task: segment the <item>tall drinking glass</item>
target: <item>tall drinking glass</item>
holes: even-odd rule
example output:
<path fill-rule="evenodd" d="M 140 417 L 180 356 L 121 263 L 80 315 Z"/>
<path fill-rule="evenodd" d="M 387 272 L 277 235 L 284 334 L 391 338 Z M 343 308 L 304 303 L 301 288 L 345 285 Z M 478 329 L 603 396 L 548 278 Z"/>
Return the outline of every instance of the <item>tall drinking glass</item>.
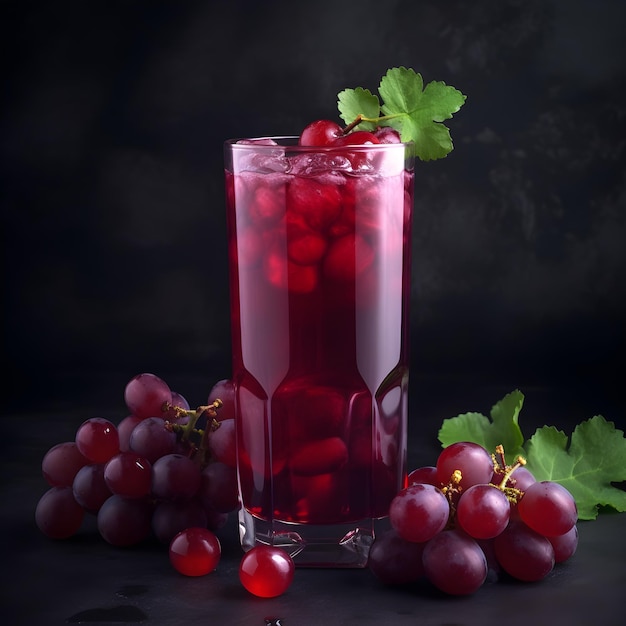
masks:
<path fill-rule="evenodd" d="M 225 142 L 225 163 L 231 296 L 233 379 L 235 386 L 239 493 L 241 502 L 239 517 L 240 538 L 244 550 L 260 544 L 280 545 L 292 555 L 297 565 L 316 567 L 365 567 L 369 548 L 380 528 L 384 528 L 391 500 L 406 483 L 406 453 L 411 224 L 413 201 L 413 161 L 409 145 L 391 144 L 332 147 L 301 147 L 293 137 Z"/>

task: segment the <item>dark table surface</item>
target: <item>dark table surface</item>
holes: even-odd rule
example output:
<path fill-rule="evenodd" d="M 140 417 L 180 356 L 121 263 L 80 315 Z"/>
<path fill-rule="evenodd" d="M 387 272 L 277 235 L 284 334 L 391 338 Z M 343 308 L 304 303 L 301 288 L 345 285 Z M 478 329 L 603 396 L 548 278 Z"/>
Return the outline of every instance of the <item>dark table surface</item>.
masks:
<path fill-rule="evenodd" d="M 99 415 L 117 422 L 125 416 L 123 407 L 105 407 L 90 397 L 73 406 L 44 412 L 15 412 L 3 417 L 4 433 L 1 449 L 1 500 L 2 581 L 0 587 L 3 624 L 43 626 L 77 623 L 90 624 L 142 624 L 164 625 L 197 624 L 264 626 L 269 618 L 279 618 L 282 626 L 304 626 L 321 624 L 396 625 L 406 624 L 445 625 L 479 624 L 510 625 L 565 624 L 614 625 L 626 623 L 626 515 L 602 512 L 596 521 L 579 522 L 580 538 L 577 553 L 539 583 L 498 582 L 484 585 L 475 595 L 461 598 L 446 597 L 423 585 L 407 589 L 384 588 L 368 570 L 298 569 L 291 587 L 283 596 L 271 600 L 252 597 L 239 583 L 237 572 L 241 556 L 234 515 L 219 533 L 223 552 L 218 568 L 206 577 L 186 578 L 173 571 L 164 546 L 149 542 L 139 547 L 120 549 L 109 546 L 97 534 L 93 517 L 88 519 L 77 536 L 66 541 L 52 541 L 43 536 L 34 525 L 34 512 L 37 501 L 47 488 L 41 475 L 41 458 L 53 444 L 72 439 L 75 429 L 85 418 Z M 492 405 L 517 385 L 474 386 L 462 381 L 412 381 L 409 430 L 409 467 L 433 463 L 438 452 L 437 431 L 443 419 L 471 410 L 488 414 Z M 526 397 L 519 422 L 527 438 L 542 424 L 551 424 L 569 433 L 577 423 L 598 413 L 624 429 L 624 408 L 611 386 L 577 384 L 574 388 L 562 385 L 519 387 Z"/>

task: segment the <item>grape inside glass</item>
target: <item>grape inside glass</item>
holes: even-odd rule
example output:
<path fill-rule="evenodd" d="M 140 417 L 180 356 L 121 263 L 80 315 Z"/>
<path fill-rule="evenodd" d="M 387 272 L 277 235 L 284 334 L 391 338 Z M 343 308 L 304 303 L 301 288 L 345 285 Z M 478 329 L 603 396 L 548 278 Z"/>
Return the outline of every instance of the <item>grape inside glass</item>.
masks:
<path fill-rule="evenodd" d="M 386 527 L 390 501 L 406 483 L 406 445 L 411 226 L 413 202 L 413 157 L 407 144 L 299 146 L 297 137 L 225 142 L 225 157 L 233 352 L 240 500 L 239 524 L 242 547 L 247 550 L 260 543 L 281 546 L 292 555 L 297 565 L 320 567 L 364 567 L 375 532 Z"/>

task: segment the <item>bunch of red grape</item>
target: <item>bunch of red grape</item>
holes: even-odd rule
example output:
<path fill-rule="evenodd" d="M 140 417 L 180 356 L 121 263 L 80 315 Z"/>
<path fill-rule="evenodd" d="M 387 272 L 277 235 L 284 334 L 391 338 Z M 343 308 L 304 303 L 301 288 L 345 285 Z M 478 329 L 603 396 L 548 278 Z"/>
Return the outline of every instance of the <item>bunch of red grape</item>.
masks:
<path fill-rule="evenodd" d="M 506 465 L 502 448 L 498 447 L 493 455 L 476 443 L 460 442 L 449 446 L 440 453 L 435 466 L 418 468 L 409 474 L 409 485 L 397 494 L 390 506 L 389 517 L 392 528 L 374 542 L 369 555 L 369 568 L 383 583 L 393 585 L 411 583 L 425 578 L 441 591 L 451 595 L 466 595 L 477 591 L 487 579 L 496 580 L 503 574 L 522 581 L 539 581 L 548 575 L 557 564 L 573 556 L 578 542 L 576 502 L 567 489 L 555 482 L 535 480 L 521 458 L 512 466 Z"/>
<path fill-rule="evenodd" d="M 229 512 L 238 507 L 235 449 L 233 386 L 226 380 L 217 382 L 210 392 L 207 405 L 191 411 L 186 398 L 171 389 L 161 378 L 145 372 L 132 378 L 126 386 L 124 397 L 130 414 L 117 424 L 100 417 L 89 418 L 77 428 L 75 440 L 57 444 L 46 453 L 42 462 L 42 473 L 50 488 L 39 500 L 35 514 L 36 525 L 48 537 L 62 539 L 74 535 L 81 527 L 86 514 L 97 515 L 97 530 L 107 542 L 115 546 L 133 546 L 152 536 L 168 546 L 177 534 L 192 527 L 214 532 L 225 524 Z"/>
<path fill-rule="evenodd" d="M 167 545 L 170 563 L 180 573 L 187 576 L 203 576 L 213 571 L 221 559 L 221 545 L 215 533 L 226 523 L 229 513 L 238 507 L 234 413 L 234 389 L 231 381 L 224 379 L 214 384 L 208 396 L 208 404 L 191 410 L 186 399 L 153 374 L 143 373 L 132 378 L 126 386 L 124 397 L 130 414 L 116 425 L 102 417 L 89 418 L 77 428 L 75 440 L 57 444 L 46 453 L 42 462 L 42 473 L 50 487 L 39 500 L 35 513 L 36 524 L 44 535 L 54 539 L 66 539 L 78 533 L 86 514 L 97 515 L 97 530 L 105 541 L 117 547 L 130 547 L 152 537 Z M 239 576 L 244 587 L 255 595 L 267 598 L 282 594 L 291 584 L 295 566 L 290 556 L 280 548 L 260 546 L 243 555 Z"/>

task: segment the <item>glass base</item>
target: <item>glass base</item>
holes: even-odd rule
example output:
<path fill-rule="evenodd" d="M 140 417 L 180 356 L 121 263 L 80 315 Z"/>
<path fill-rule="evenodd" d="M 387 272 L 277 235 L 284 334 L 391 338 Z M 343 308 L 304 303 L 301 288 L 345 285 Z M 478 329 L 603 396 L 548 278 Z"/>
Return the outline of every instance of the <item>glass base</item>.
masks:
<path fill-rule="evenodd" d="M 389 528 L 388 518 L 376 519 L 370 518 L 342 524 L 303 524 L 261 519 L 254 516 L 242 508 L 239 512 L 239 534 L 242 547 L 246 552 L 257 545 L 272 545 L 280 547 L 289 553 L 297 566 L 316 568 L 366 568 L 370 548 L 376 536 Z"/>

